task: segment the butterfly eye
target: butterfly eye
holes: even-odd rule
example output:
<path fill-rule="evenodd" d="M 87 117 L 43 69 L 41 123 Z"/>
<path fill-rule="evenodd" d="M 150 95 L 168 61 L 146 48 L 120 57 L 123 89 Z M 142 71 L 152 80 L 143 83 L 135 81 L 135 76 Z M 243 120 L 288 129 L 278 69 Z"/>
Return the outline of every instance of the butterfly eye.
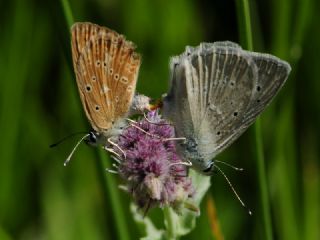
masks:
<path fill-rule="evenodd" d="M 211 174 L 214 170 L 214 161 L 212 161 L 210 162 L 208 167 L 202 171 L 205 175 L 211 175 Z"/>
<path fill-rule="evenodd" d="M 90 142 L 95 143 L 96 143 L 97 139 L 96 135 L 92 132 L 91 131 L 89 138 Z"/>
<path fill-rule="evenodd" d="M 96 146 L 96 145 L 98 141 L 97 137 L 98 137 L 95 132 L 90 132 L 88 137 L 85 139 L 85 143 L 92 146 Z"/>

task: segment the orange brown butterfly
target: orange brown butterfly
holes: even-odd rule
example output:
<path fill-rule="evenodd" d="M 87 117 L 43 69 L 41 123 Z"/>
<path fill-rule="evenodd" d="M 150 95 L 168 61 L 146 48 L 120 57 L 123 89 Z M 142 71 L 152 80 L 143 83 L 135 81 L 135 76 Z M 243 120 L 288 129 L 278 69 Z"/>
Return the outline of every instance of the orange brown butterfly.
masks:
<path fill-rule="evenodd" d="M 135 94 L 136 85 L 141 61 L 141 56 L 135 52 L 135 45 L 124 37 L 111 29 L 87 22 L 77 22 L 71 28 L 71 40 L 73 64 L 78 88 L 84 110 L 93 130 L 81 138 L 65 162 L 65 165 L 69 162 L 73 153 L 82 140 L 92 145 L 97 145 L 102 144 L 105 149 L 111 152 L 115 152 L 107 146 L 116 144 L 111 140 L 115 137 L 118 136 L 126 125 L 126 117 L 130 115 L 150 109 L 149 98 L 139 94 Z"/>

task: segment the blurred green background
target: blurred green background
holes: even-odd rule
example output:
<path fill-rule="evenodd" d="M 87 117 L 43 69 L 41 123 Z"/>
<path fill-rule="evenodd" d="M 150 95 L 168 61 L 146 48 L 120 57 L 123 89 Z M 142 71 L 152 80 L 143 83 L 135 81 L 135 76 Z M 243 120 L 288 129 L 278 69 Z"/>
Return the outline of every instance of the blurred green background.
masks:
<path fill-rule="evenodd" d="M 63 162 L 75 144 L 77 138 L 70 139 L 54 149 L 49 148 L 50 144 L 73 132 L 90 130 L 78 94 L 75 78 L 70 62 L 70 50 L 69 30 L 64 14 L 63 1 L 38 1 L 13 0 L 0 2 L 0 121 L 1 133 L 0 156 L 0 239 L 119 239 L 110 190 L 106 186 L 104 168 L 110 163 L 98 161 L 97 149 L 81 144 L 68 168 L 63 166 Z M 262 117 L 262 128 L 274 239 L 294 240 L 299 239 L 313 240 L 320 239 L 320 187 L 319 183 L 320 91 L 320 15 L 316 14 L 320 7 L 319 0 L 300 0 L 266 1 L 258 0 L 250 2 L 252 18 L 254 50 L 271 53 L 290 62 L 293 70 L 285 86 Z M 168 88 L 168 61 L 170 56 L 180 54 L 187 45 L 197 45 L 203 41 L 211 42 L 221 40 L 240 41 L 235 1 L 147 0 L 70 0 L 70 5 L 75 21 L 90 21 L 114 29 L 136 43 L 143 58 L 137 91 L 158 99 Z M 212 177 L 212 187 L 202 205 L 202 215 L 198 218 L 196 228 L 183 239 L 215 239 L 207 209 L 208 196 L 213 197 L 221 232 L 225 239 L 265 239 L 260 200 L 253 128 L 249 129 L 236 143 L 220 156 L 220 160 L 245 168 L 245 172 L 241 173 L 226 169 L 225 171 L 246 203 L 253 212 L 253 216 L 249 216 L 236 199 L 223 178 L 219 174 Z M 121 221 L 128 228 L 126 236 L 133 240 L 144 236 L 132 219 L 129 209 L 129 196 L 119 190 L 117 197 L 126 218 Z M 161 226 L 162 212 L 155 209 L 150 212 L 151 217 Z M 108 176 L 109 184 L 117 184 L 118 176 Z"/>

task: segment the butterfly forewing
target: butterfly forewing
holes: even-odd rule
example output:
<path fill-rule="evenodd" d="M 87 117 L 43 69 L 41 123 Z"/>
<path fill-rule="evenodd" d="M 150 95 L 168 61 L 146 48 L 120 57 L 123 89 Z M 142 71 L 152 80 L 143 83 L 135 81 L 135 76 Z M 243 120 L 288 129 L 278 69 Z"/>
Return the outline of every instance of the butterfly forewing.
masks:
<path fill-rule="evenodd" d="M 192 161 L 194 165 L 199 165 L 204 168 L 209 160 L 228 146 L 243 133 L 267 105 L 283 84 L 289 74 L 290 68 L 288 64 L 270 55 L 254 53 L 242 50 L 237 44 L 230 42 L 218 42 L 216 43 L 203 43 L 197 48 L 187 47 L 186 52 L 180 56 L 172 59 L 171 66 L 172 76 L 170 92 L 164 100 L 164 114 L 173 121 L 178 136 L 187 138 L 187 142 L 182 150 L 184 155 Z"/>
<path fill-rule="evenodd" d="M 72 26 L 71 30 L 72 54 L 74 66 L 78 60 L 80 55 L 83 51 L 84 49 L 87 45 L 90 40 L 96 38 L 100 31 L 102 31 L 106 32 L 111 31 L 111 30 L 99 26 L 95 24 L 89 23 L 76 23 Z"/>
<path fill-rule="evenodd" d="M 76 74 L 77 82 L 83 106 L 87 116 L 93 128 L 97 131 L 101 132 L 110 129 L 113 123 L 119 119 L 124 117 L 128 112 L 134 95 L 137 78 L 140 65 L 140 56 L 134 52 L 135 46 L 130 42 L 125 40 L 123 36 L 107 28 L 98 26 L 90 23 L 77 23 L 72 28 L 72 39 L 73 61 Z"/>
<path fill-rule="evenodd" d="M 241 50 L 243 55 L 247 55 L 251 60 L 250 64 L 253 72 L 255 72 L 254 78 L 242 79 L 249 83 L 253 83 L 253 85 L 241 85 L 238 91 L 243 92 L 251 92 L 251 97 L 249 102 L 246 102 L 244 110 L 233 109 L 235 113 L 228 118 L 232 125 L 230 132 L 227 132 L 226 136 L 222 137 L 222 142 L 218 146 L 216 150 L 216 154 L 222 151 L 235 141 L 255 120 L 260 113 L 265 109 L 283 85 L 289 74 L 291 69 L 288 63 L 268 54 L 257 53 Z M 234 100 L 242 100 L 233 97 Z"/>

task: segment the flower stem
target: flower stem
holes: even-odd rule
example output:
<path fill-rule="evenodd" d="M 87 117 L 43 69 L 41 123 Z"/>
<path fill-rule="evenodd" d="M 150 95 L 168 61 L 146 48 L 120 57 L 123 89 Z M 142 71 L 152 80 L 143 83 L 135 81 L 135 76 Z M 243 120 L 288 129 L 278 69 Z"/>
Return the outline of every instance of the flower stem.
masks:
<path fill-rule="evenodd" d="M 177 227 L 175 223 L 174 214 L 173 210 L 168 207 L 165 207 L 163 210 L 165 223 L 166 227 L 166 236 L 168 240 L 172 240 L 177 239 L 177 234 L 175 233 L 175 229 L 177 229 Z"/>
<path fill-rule="evenodd" d="M 258 170 L 258 176 L 260 188 L 260 195 L 263 215 L 263 219 L 265 234 L 265 238 L 268 240 L 273 240 L 272 233 L 273 232 L 272 228 L 270 212 L 270 207 L 268 195 L 267 179 L 266 176 L 265 163 L 262 137 L 261 130 L 261 120 L 258 118 L 255 124 L 255 134 L 256 150 Z M 243 46 L 247 49 L 251 51 L 253 50 L 252 32 L 251 28 L 250 11 L 249 4 L 248 0 L 236 0 L 237 7 L 238 19 L 240 39 Z"/>

